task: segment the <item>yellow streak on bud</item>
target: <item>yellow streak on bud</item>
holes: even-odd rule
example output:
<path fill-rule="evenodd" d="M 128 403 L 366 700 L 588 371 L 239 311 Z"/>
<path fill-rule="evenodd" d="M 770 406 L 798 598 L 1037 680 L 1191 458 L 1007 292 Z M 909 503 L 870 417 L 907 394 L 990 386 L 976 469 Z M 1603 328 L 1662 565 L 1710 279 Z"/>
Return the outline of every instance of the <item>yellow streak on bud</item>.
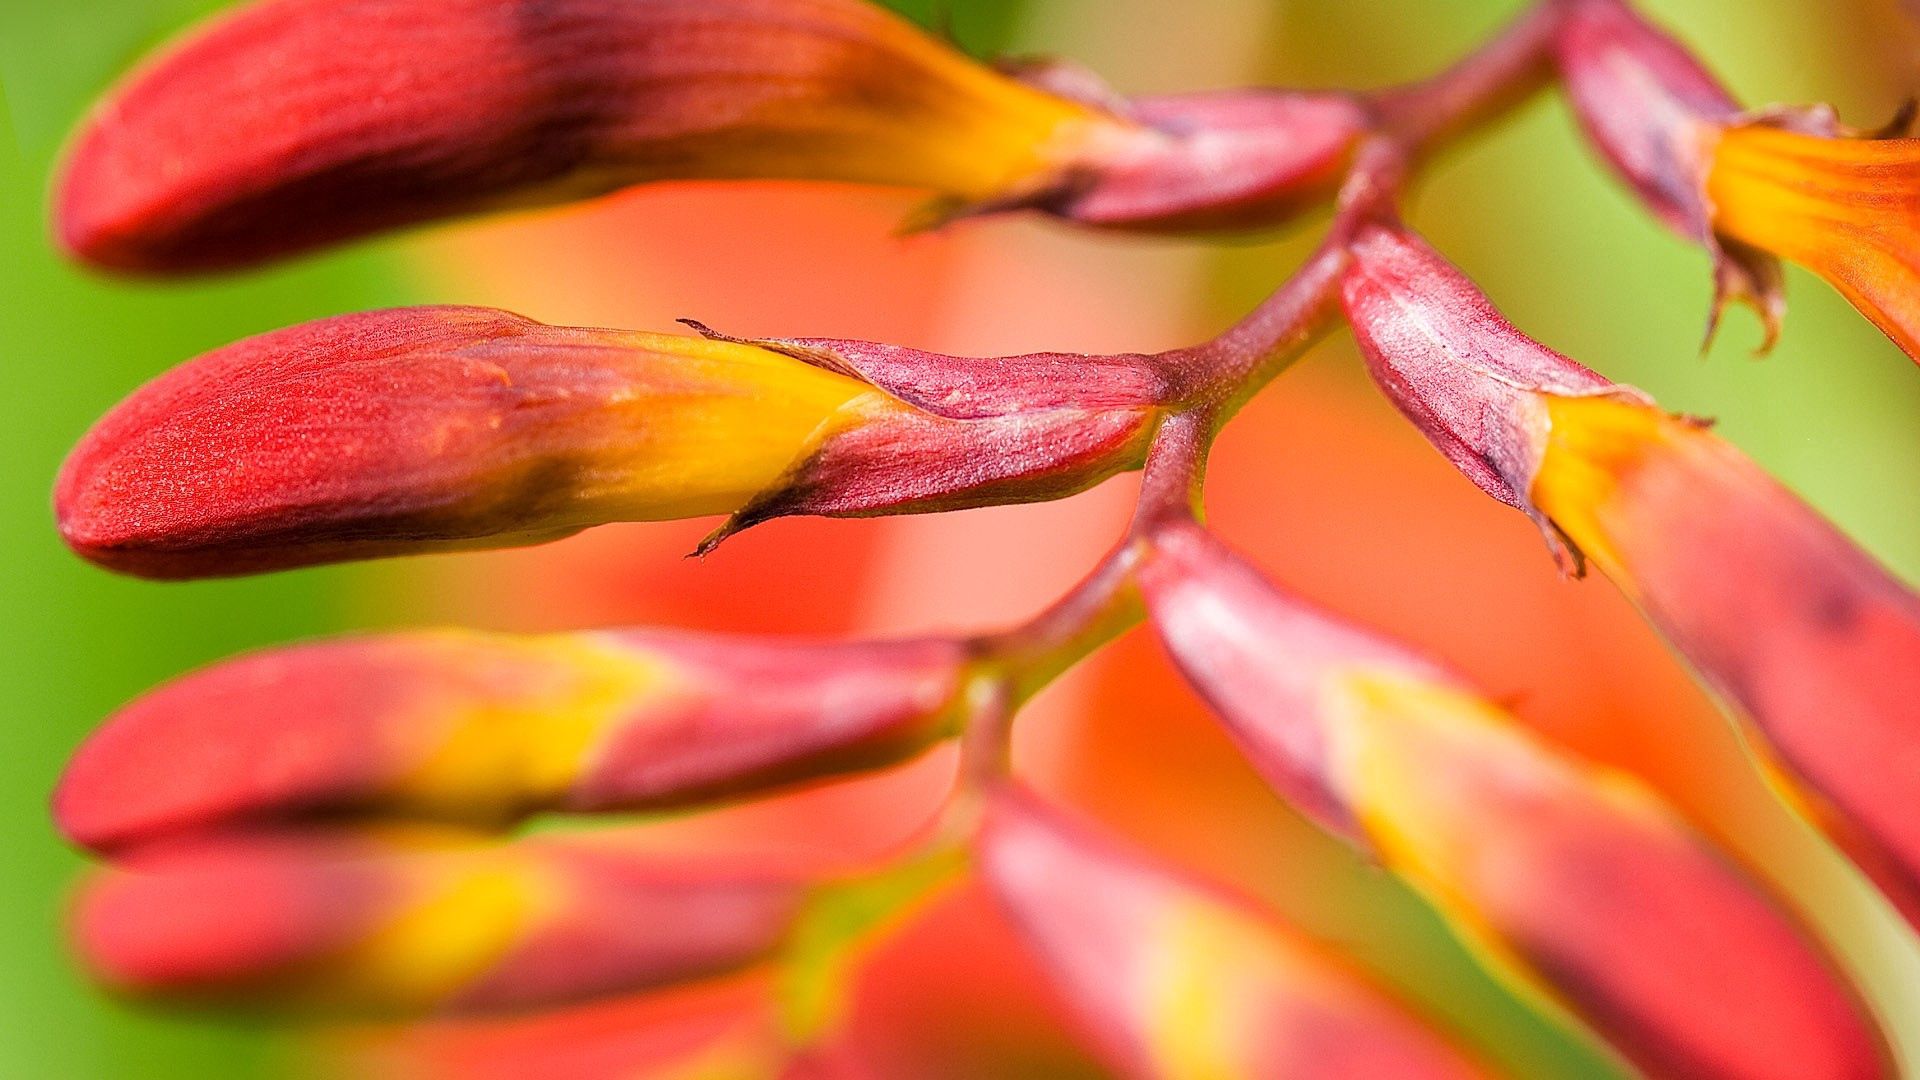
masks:
<path fill-rule="evenodd" d="M 1028 193 L 1058 179 L 1058 170 L 1072 161 L 1082 147 L 1100 140 L 1123 137 L 1138 129 L 1088 107 L 1036 89 L 989 68 L 897 17 L 876 8 L 861 14 L 876 21 L 873 36 L 925 74 L 927 86 L 892 89 L 912 105 L 900 104 L 884 123 L 892 131 L 874 131 L 836 143 L 831 160 L 821 161 L 825 176 L 931 188 L 965 200 L 982 200 Z M 862 117 L 841 118 L 853 130 L 862 126 Z"/>
<path fill-rule="evenodd" d="M 764 490 L 838 428 L 859 422 L 877 411 L 907 407 L 861 382 L 752 345 L 672 335 L 621 334 L 619 344 L 658 357 L 662 375 L 645 392 L 609 403 L 618 417 L 618 459 L 574 478 L 583 524 L 613 519 L 662 520 L 731 512 Z"/>
<path fill-rule="evenodd" d="M 446 733 L 430 755 L 388 790 L 396 802 L 452 819 L 490 825 L 507 821 L 531 807 L 548 804 L 562 796 L 580 774 L 592 752 L 618 723 L 636 716 L 648 702 L 671 692 L 675 676 L 665 663 L 610 644 L 566 634 L 507 643 L 483 635 L 449 632 L 441 636 L 450 649 L 448 664 L 475 664 L 474 644 L 513 650 L 529 672 L 553 672 L 548 685 L 528 686 L 528 693 L 509 703 L 418 721 L 443 725 Z"/>
<path fill-rule="evenodd" d="M 1264 1013 L 1274 1003 L 1273 989 L 1259 984 L 1274 977 L 1276 970 L 1295 967 L 1271 931 L 1242 912 L 1205 900 L 1187 900 L 1166 905 L 1157 924 L 1146 930 L 1154 944 L 1154 959 L 1145 978 L 1147 1045 L 1158 1074 L 1176 1080 L 1235 1080 L 1252 1076 L 1252 1040 L 1259 1032 L 1280 1026 L 1285 1019 Z M 1288 993 L 1312 983 L 1314 973 L 1302 970 L 1290 972 Z"/>
<path fill-rule="evenodd" d="M 533 863 L 505 852 L 470 854 L 455 852 L 445 855 L 423 852 L 418 857 L 425 860 L 447 859 L 445 864 L 426 867 L 411 883 L 418 891 L 390 921 L 357 943 L 318 964 L 302 978 L 317 997 L 353 1004 L 373 1004 L 396 1010 L 428 1010 L 480 979 L 525 937 L 530 927 L 564 901 L 562 883 Z"/>
<path fill-rule="evenodd" d="M 1677 439 L 1700 435 L 1699 427 L 1653 408 L 1600 397 L 1547 397 L 1549 424 L 1547 445 L 1532 486 L 1531 501 L 1625 589 L 1631 589 L 1630 576 L 1614 573 L 1622 565 L 1607 523 L 1609 504 L 1647 456 Z"/>
<path fill-rule="evenodd" d="M 1677 835 L 1663 806 L 1643 784 L 1626 774 L 1571 761 L 1543 747 L 1504 710 L 1466 691 L 1393 673 L 1356 669 L 1342 677 L 1336 690 L 1348 793 L 1364 830 L 1387 866 L 1401 874 L 1437 907 L 1481 964 L 1539 1010 L 1578 1032 L 1585 1022 L 1515 953 L 1493 918 L 1492 904 L 1523 905 L 1537 868 L 1531 862 L 1536 850 L 1527 837 L 1537 817 L 1591 812 L 1597 825 L 1626 818 L 1647 827 L 1639 835 L 1648 840 Z"/>

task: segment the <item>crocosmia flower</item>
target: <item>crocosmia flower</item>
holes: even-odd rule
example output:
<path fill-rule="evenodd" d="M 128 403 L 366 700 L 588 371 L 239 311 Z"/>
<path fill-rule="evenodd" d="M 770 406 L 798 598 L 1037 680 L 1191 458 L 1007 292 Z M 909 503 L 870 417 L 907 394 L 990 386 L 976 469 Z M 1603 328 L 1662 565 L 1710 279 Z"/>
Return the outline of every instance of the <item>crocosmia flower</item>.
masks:
<path fill-rule="evenodd" d="M 1920 140 L 1864 137 L 1843 130 L 1826 108 L 1744 110 L 1687 50 L 1619 0 L 1575 0 L 1561 35 L 1558 56 L 1569 96 L 1591 140 L 1665 223 L 1716 252 L 1720 297 L 1751 300 L 1767 320 L 1770 346 L 1784 308 L 1776 254 L 1802 264 L 1829 280 L 1910 355 L 1920 361 L 1920 310 L 1913 298 L 1920 289 Z"/>
<path fill-rule="evenodd" d="M 1360 237 L 1345 290 L 1350 319 L 1383 387 L 1445 453 L 1477 480 L 1487 462 L 1502 462 L 1503 498 L 1522 507 L 1599 565 L 1748 722 L 1798 795 L 1912 920 L 1920 919 L 1920 836 L 1907 794 L 1920 770 L 1920 720 L 1912 706 L 1920 668 L 1920 600 L 1818 514 L 1700 422 L 1669 415 L 1517 332 L 1464 277 L 1409 234 L 1378 227 Z M 1471 416 L 1477 427 L 1448 421 Z"/>
<path fill-rule="evenodd" d="M 152 274 L 237 267 L 394 227 L 460 214 L 584 198 L 647 181 L 698 178 L 828 179 L 933 190 L 942 200 L 935 216 L 973 209 L 1034 206 L 1095 224 L 1187 227 L 1284 216 L 1306 197 L 1328 194 L 1367 114 L 1350 95 L 1273 92 L 1192 95 L 1130 104 L 1102 93 L 1065 97 L 980 64 L 864 0 L 262 0 L 219 18 L 158 55 L 104 99 L 74 143 L 59 190 L 58 230 L 70 252 L 93 265 Z"/>
<path fill-rule="evenodd" d="M 545 809 L 588 812 L 694 804 L 730 794 L 900 761 L 953 731 L 967 657 L 955 642 L 814 643 L 649 630 L 532 637 L 444 631 L 344 639 L 275 650 L 222 663 L 154 691 L 120 711 L 76 754 L 55 797 L 55 818 L 72 841 L 94 849 L 116 848 L 181 833 L 341 815 L 420 817 L 493 828 Z"/>
<path fill-rule="evenodd" d="M 1065 996 L 1122 1076 L 1182 1080 L 1218 1077 L 1464 1079 L 1491 1075 L 1400 1002 L 1248 902 L 1168 870 L 1048 808 L 1023 791 L 998 792 L 978 844 L 979 871 L 1047 966 Z"/>
<path fill-rule="evenodd" d="M 1651 790 L 1623 774 L 1567 759 L 1529 736 L 1516 721 L 1437 665 L 1282 594 L 1200 529 L 1183 525 L 1159 533 L 1142 580 L 1156 627 L 1168 649 L 1263 774 L 1311 815 L 1420 887 L 1491 965 L 1524 992 L 1578 1018 L 1647 1075 L 1772 1076 L 1783 1059 L 1802 1077 L 1890 1077 L 1885 1049 L 1850 987 L 1794 919 Z"/>
<path fill-rule="evenodd" d="M 76 551 L 114 569 L 155 577 L 196 577 L 400 554 L 533 543 L 606 522 L 731 514 L 725 533 L 786 514 L 856 515 L 1056 498 L 1136 464 L 1159 411 L 1149 397 L 1017 411 L 977 400 L 936 413 L 909 405 L 868 382 L 750 344 L 712 339 L 549 326 L 493 309 L 432 307 L 341 316 L 249 339 L 179 367 L 143 388 L 103 419 L 67 460 L 55 496 L 62 532 Z"/>

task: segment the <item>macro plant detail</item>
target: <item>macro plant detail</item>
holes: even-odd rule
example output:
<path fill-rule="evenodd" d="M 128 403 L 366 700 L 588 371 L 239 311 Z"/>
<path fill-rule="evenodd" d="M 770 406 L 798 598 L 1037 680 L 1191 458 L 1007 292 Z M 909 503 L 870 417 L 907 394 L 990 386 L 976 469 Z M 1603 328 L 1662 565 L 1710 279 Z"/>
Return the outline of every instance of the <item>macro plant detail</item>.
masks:
<path fill-rule="evenodd" d="M 984 64 L 865 0 L 255 0 L 164 48 L 115 87 L 80 128 L 56 184 L 55 233 L 72 258 L 103 271 L 155 278 L 250 268 L 391 229 L 676 180 L 832 180 L 929 192 L 913 229 L 1023 211 L 1108 231 L 1192 232 L 1272 226 L 1331 203 L 1325 239 L 1256 309 L 1206 342 L 1158 353 L 950 356 L 882 342 L 815 337 L 741 338 L 691 320 L 680 334 L 556 326 L 491 308 L 437 305 L 335 316 L 244 340 L 182 364 L 126 397 L 73 449 L 55 485 L 60 534 L 79 556 L 125 575 L 178 580 L 543 542 L 614 522 L 720 517 L 698 552 L 724 573 L 727 537 L 781 517 L 913 514 L 1064 498 L 1126 471 L 1143 471 L 1132 524 L 1082 582 L 1019 626 L 887 640 L 796 640 L 642 627 L 532 636 L 415 629 L 274 648 L 184 676 L 125 706 L 77 751 L 53 798 L 58 828 L 107 864 L 82 883 L 71 918 L 79 960 L 107 987 L 148 1000 L 380 1022 L 547 1013 L 758 970 L 774 972 L 766 1013 L 657 1075 L 861 1076 L 843 1035 L 848 983 L 868 956 L 944 893 L 973 882 L 992 895 L 1093 1052 L 1117 1075 L 1148 1077 L 1464 1077 L 1496 1074 L 1486 1049 L 1260 903 L 1103 835 L 1016 779 L 1010 733 L 1023 706 L 1079 661 L 1144 621 L 1262 778 L 1299 813 L 1414 889 L 1502 986 L 1630 1071 L 1654 1077 L 1891 1077 L 1899 1074 L 1886 1016 L 1787 893 L 1649 784 L 1558 749 L 1443 664 L 1293 597 L 1205 528 L 1201 503 L 1209 448 L 1232 417 L 1327 331 L 1349 327 L 1381 392 L 1469 481 L 1529 517 L 1566 577 L 1596 568 L 1637 606 L 1724 705 L 1775 785 L 1920 929 L 1920 829 L 1909 809 L 1920 757 L 1920 596 L 1709 427 L 1532 340 L 1401 218 L 1402 199 L 1429 158 L 1543 89 L 1563 89 L 1588 141 L 1657 218 L 1713 258 L 1712 321 L 1729 299 L 1756 307 L 1771 347 L 1785 309 L 1779 258 L 1806 264 L 1920 361 L 1920 141 L 1844 129 L 1825 107 L 1743 110 L 1686 48 L 1619 0 L 1542 0 L 1454 66 L 1412 85 L 1349 92 L 1260 89 L 1130 98 L 1065 60 Z M 647 851 L 644 820 L 566 832 L 531 827 L 548 816 L 694 810 L 902 763 L 947 740 L 961 747 L 949 802 L 905 850 L 859 865 L 752 864 Z"/>

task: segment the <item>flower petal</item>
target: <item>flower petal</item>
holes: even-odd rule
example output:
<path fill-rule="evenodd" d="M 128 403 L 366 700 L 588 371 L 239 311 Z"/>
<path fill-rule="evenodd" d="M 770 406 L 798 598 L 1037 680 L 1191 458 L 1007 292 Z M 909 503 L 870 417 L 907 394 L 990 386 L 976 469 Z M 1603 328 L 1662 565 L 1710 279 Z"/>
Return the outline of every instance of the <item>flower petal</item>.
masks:
<path fill-rule="evenodd" d="M 838 644 L 638 630 L 530 638 L 448 631 L 351 638 L 269 651 L 220 664 L 153 691 L 116 714 L 76 753 L 54 798 L 55 819 L 71 841 L 95 849 L 119 848 L 174 834 L 300 816 L 395 815 L 499 827 L 541 810 L 599 811 L 683 805 L 902 761 L 951 732 L 967 659 L 959 643 L 935 640 Z"/>
<path fill-rule="evenodd" d="M 1161 532 L 1141 576 L 1148 605 L 1166 646 L 1258 767 L 1283 794 L 1307 793 L 1303 806 L 1424 891 L 1495 972 L 1535 999 L 1567 1010 L 1649 1075 L 1773 1076 L 1783 1060 L 1805 1077 L 1891 1076 L 1885 1049 L 1850 988 L 1820 949 L 1746 874 L 1723 858 L 1652 791 L 1628 776 L 1561 757 L 1431 662 L 1335 620 L 1281 593 L 1196 526 Z"/>
<path fill-rule="evenodd" d="M 605 838 L 541 839 L 485 846 L 434 838 L 260 836 L 219 839 L 145 853 L 135 863 L 99 873 L 84 888 L 73 909 L 74 936 L 83 961 L 107 985 L 126 994 L 251 1007 L 310 1009 L 381 1015 L 521 1009 L 655 987 L 732 971 L 764 958 L 778 946 L 804 892 L 795 882 L 739 870 L 668 868 L 625 852 Z"/>
<path fill-rule="evenodd" d="M 1848 139 L 1790 130 L 1773 123 L 1752 122 L 1727 127 L 1716 141 L 1707 185 L 1716 229 L 1732 238 L 1807 266 L 1834 285 L 1915 361 L 1920 363 L 1920 139 Z"/>
<path fill-rule="evenodd" d="M 1397 1001 L 1315 945 L 1300 940 L 1245 901 L 1192 882 L 1062 817 L 1023 793 L 997 793 L 979 842 L 981 873 L 1038 954 L 1114 1069 L 1138 1077 L 1462 1078 L 1486 1075 L 1480 1067 Z"/>
<path fill-rule="evenodd" d="M 1731 445 L 1697 424 L 1606 402 L 1557 400 L 1551 403 L 1552 432 L 1533 492 L 1538 503 L 1645 612 L 1718 693 L 1743 716 L 1788 787 L 1916 925 L 1920 927 L 1920 824 L 1912 810 L 1920 759 L 1920 598 Z"/>

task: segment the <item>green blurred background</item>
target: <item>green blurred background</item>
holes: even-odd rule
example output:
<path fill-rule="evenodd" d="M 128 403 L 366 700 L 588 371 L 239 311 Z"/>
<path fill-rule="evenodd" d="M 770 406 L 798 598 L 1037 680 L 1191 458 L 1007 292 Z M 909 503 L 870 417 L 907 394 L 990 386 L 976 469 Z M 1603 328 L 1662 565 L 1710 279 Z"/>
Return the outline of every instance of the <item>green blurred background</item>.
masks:
<path fill-rule="evenodd" d="M 105 1001 L 72 976 L 57 933 L 64 885 L 81 864 L 48 829 L 44 802 L 67 753 L 108 710 L 158 680 L 244 647 L 391 619 L 366 570 L 311 571 L 237 582 L 166 586 L 117 579 L 79 564 L 58 545 L 47 497 L 60 457 L 94 418 L 138 383 L 176 361 L 247 334 L 344 310 L 427 300 L 456 302 L 410 268 L 405 238 L 234 282 L 158 287 L 99 282 L 59 262 L 46 241 L 44 194 L 61 139 L 93 95 L 142 51 L 214 5 L 193 0 L 11 0 L 0 13 L 0 237 L 0 332 L 7 384 L 0 436 L 0 603 L 7 752 L 0 754 L 0 822 L 8 830 L 0 943 L 0 1077 L 190 1077 L 271 1073 L 281 1060 L 262 1031 L 154 1016 Z M 1793 309 L 1779 354 L 1762 363 L 1745 359 L 1758 333 L 1738 312 L 1707 359 L 1694 357 L 1708 287 L 1702 258 L 1657 230 L 1586 158 L 1558 102 L 1543 101 L 1448 158 L 1422 193 L 1415 220 L 1533 333 L 1614 376 L 1650 388 L 1668 407 L 1720 416 L 1725 431 L 1911 580 L 1920 576 L 1920 380 L 1907 360 L 1817 281 L 1795 272 Z M 1832 100 L 1860 124 L 1875 123 L 1914 89 L 1915 40 L 1892 0 L 1649 0 L 1646 6 L 1694 41 L 1748 101 Z M 1274 0 L 1264 70 L 1275 83 L 1367 85 L 1420 75 L 1470 45 L 1521 7 L 1517 0 Z M 1076 42 L 1048 36 L 1053 7 L 1098 10 L 1099 0 L 953 0 L 956 32 L 973 48 L 1076 52 Z M 1300 237 L 1218 247 L 1210 257 L 1214 311 L 1222 320 L 1250 305 L 1273 283 L 1277 261 L 1302 248 Z M 1102 48 L 1137 48 L 1149 73 L 1156 40 L 1134 40 L 1119 26 Z M 935 3 L 898 5 L 927 20 Z"/>

